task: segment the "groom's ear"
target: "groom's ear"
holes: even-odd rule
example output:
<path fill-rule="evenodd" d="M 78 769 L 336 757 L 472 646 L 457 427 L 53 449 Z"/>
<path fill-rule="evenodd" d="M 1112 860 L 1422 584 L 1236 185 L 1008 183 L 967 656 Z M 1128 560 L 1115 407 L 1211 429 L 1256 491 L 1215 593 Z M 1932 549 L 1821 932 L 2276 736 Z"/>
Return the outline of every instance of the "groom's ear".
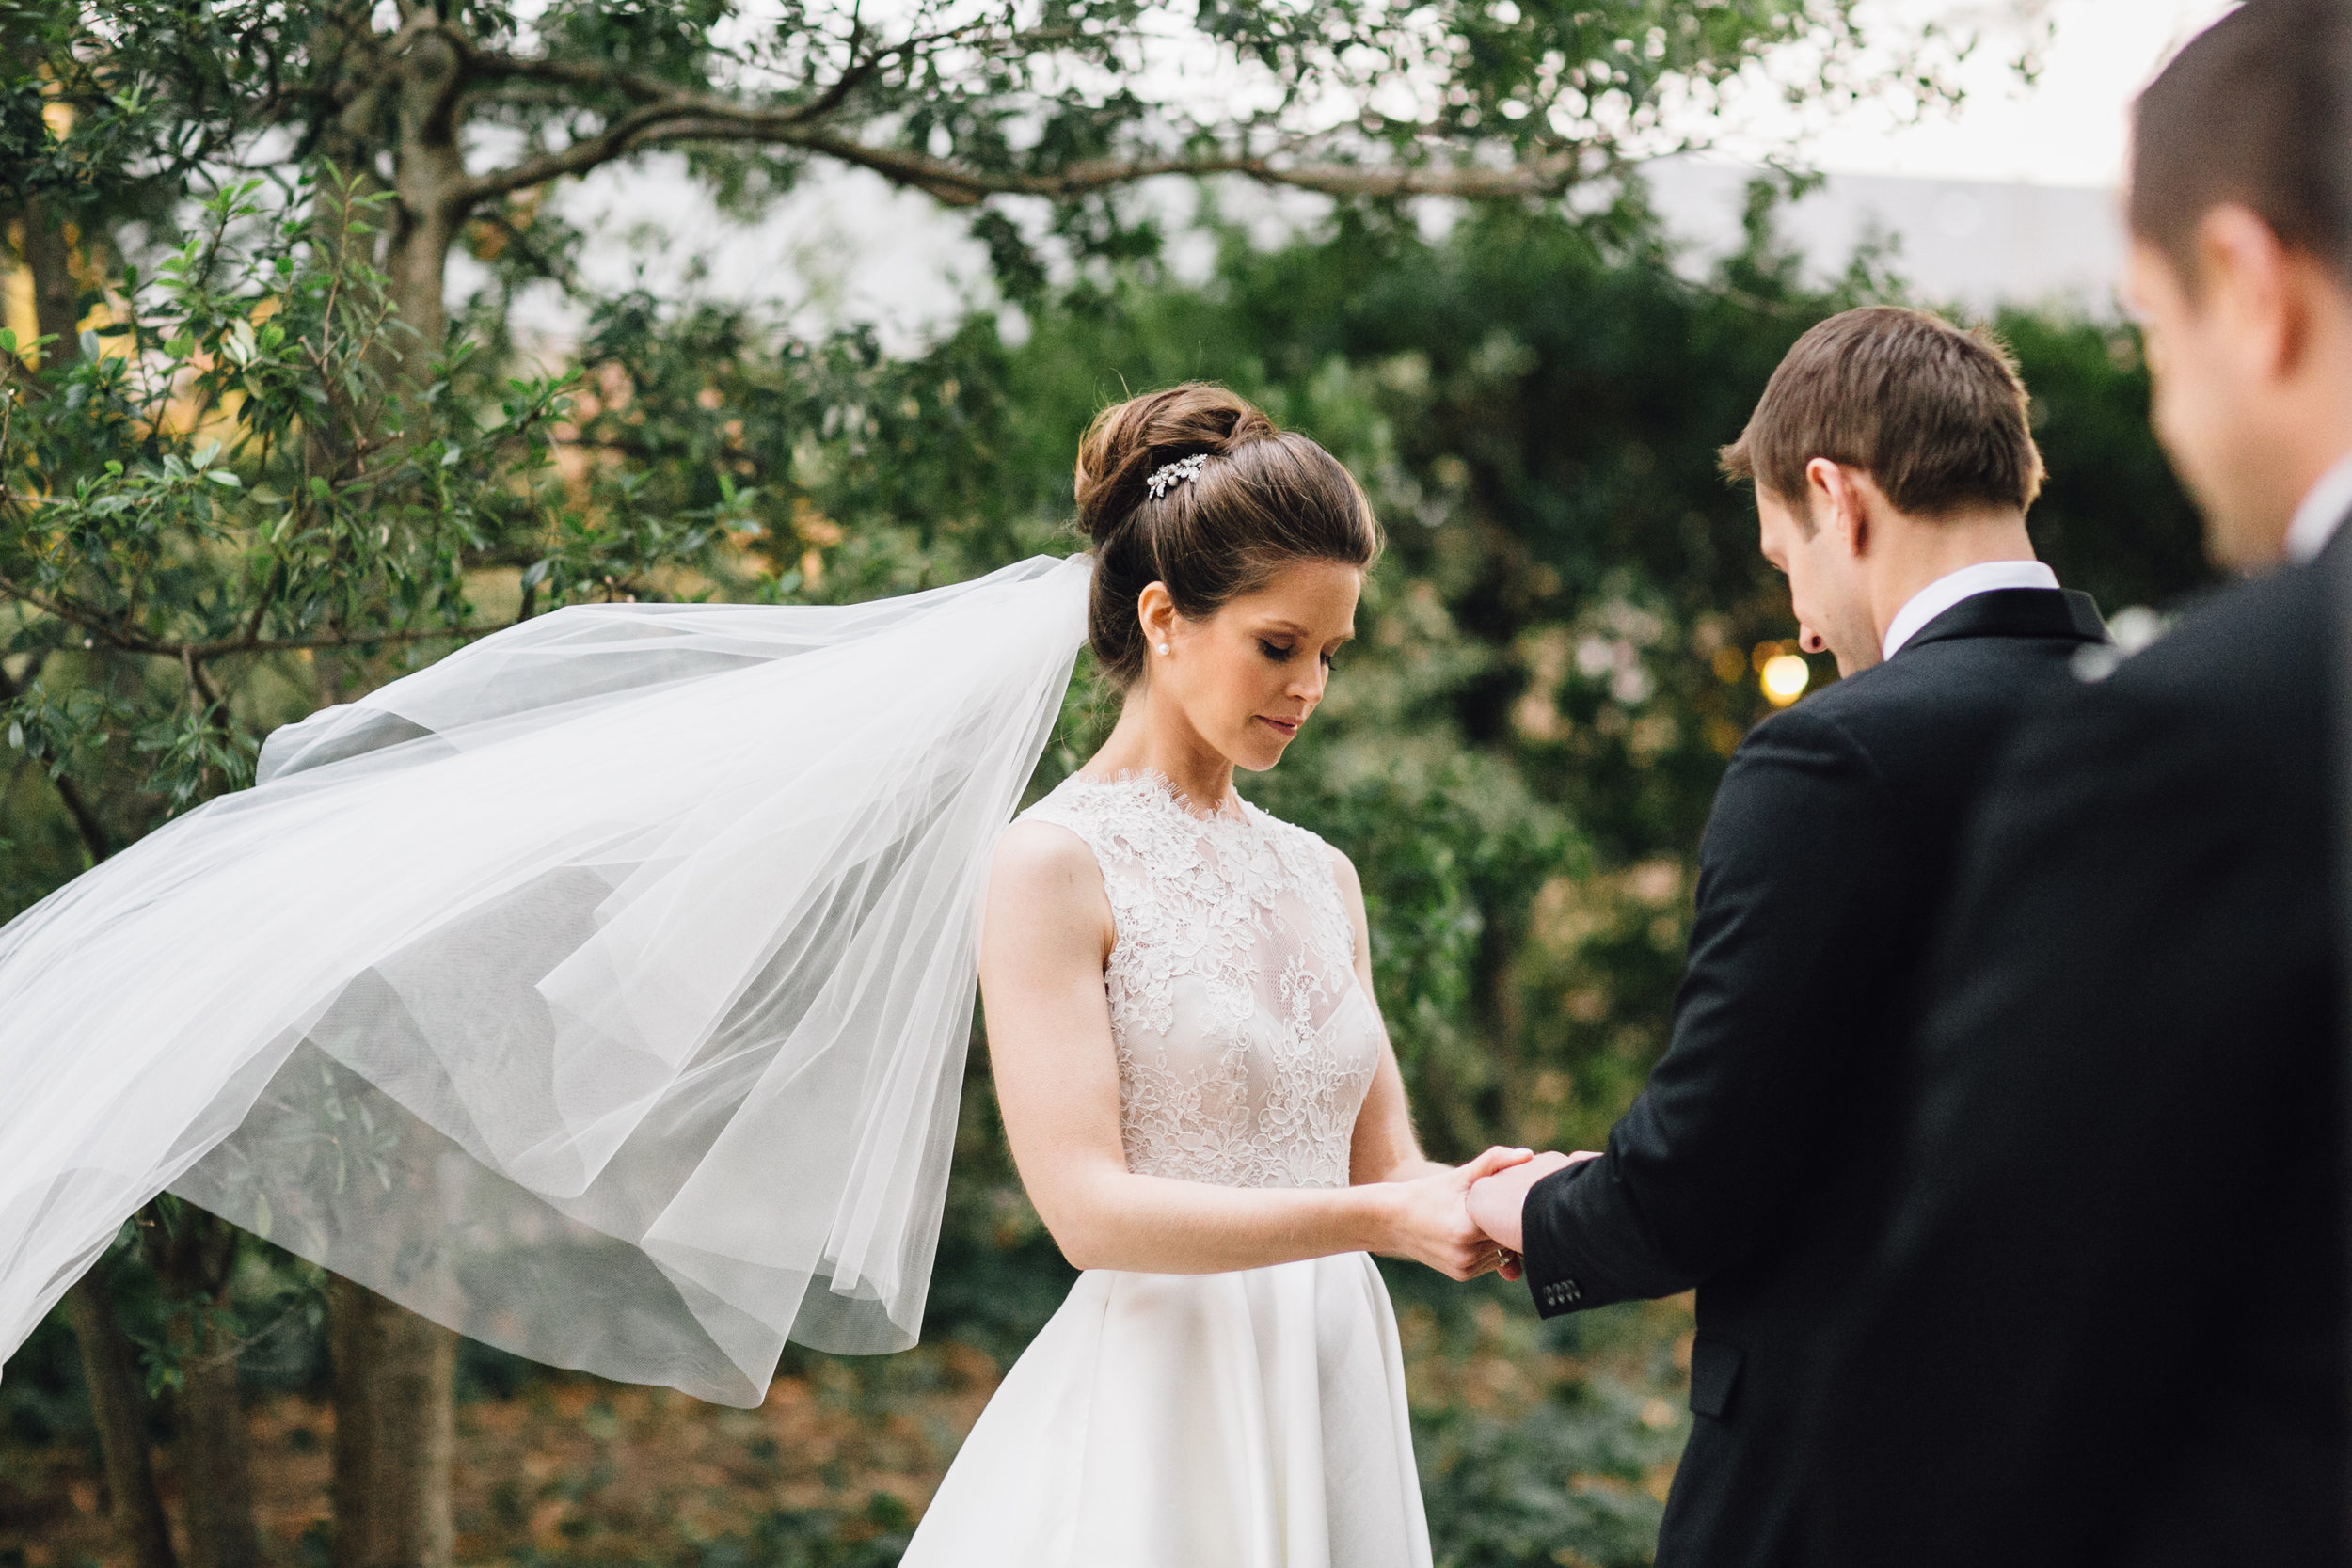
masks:
<path fill-rule="evenodd" d="M 1828 459 L 1816 457 L 1806 464 L 1806 502 L 1816 533 L 1824 529 L 1835 531 L 1849 554 L 1858 557 L 1865 555 L 1872 544 L 1868 504 L 1859 471 Z"/>

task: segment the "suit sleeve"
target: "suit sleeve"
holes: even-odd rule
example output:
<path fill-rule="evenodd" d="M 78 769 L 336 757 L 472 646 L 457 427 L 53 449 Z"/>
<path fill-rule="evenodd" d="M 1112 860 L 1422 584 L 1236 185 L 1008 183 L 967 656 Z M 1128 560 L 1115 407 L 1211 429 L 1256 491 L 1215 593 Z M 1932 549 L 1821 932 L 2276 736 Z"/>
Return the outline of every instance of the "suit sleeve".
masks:
<path fill-rule="evenodd" d="M 1867 753 L 1837 723 L 1797 708 L 1766 721 L 1744 742 L 1725 774 L 1702 841 L 1694 925 L 1669 1048 L 1632 1107 L 1612 1132 L 1604 1156 L 1561 1172 L 1532 1188 L 1522 1212 L 1527 1280 L 1543 1315 L 1677 1292 L 1737 1262 L 1775 1235 L 1814 1162 L 1817 1120 L 1832 1113 L 1822 1087 L 1843 1066 L 1856 973 L 1867 974 L 1897 921 L 1905 878 L 1887 788 Z"/>

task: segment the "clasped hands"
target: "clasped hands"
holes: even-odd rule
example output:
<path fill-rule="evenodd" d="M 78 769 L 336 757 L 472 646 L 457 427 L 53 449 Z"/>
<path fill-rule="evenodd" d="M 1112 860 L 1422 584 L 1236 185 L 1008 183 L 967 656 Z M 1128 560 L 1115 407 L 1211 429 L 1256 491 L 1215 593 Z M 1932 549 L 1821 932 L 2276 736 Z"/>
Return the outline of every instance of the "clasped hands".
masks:
<path fill-rule="evenodd" d="M 1377 1249 L 1416 1259 L 1458 1281 L 1494 1271 L 1514 1281 L 1521 1276 L 1521 1212 L 1527 1192 L 1537 1180 L 1596 1155 L 1588 1150 L 1570 1154 L 1496 1146 L 1460 1166 L 1394 1185 L 1395 1207 L 1389 1219 L 1390 1244 Z"/>

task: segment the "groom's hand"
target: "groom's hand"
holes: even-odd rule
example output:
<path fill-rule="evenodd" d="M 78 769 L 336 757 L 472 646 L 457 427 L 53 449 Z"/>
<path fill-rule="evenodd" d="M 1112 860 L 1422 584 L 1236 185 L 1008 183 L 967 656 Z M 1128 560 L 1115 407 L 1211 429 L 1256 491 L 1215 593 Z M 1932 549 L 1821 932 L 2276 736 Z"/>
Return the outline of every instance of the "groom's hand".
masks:
<path fill-rule="evenodd" d="M 1469 1205 L 1471 1219 L 1488 1236 L 1513 1255 L 1522 1253 L 1522 1211 L 1527 1192 L 1537 1181 L 1574 1164 L 1599 1156 L 1590 1150 L 1568 1154 L 1548 1151 L 1476 1181 L 1470 1189 Z"/>

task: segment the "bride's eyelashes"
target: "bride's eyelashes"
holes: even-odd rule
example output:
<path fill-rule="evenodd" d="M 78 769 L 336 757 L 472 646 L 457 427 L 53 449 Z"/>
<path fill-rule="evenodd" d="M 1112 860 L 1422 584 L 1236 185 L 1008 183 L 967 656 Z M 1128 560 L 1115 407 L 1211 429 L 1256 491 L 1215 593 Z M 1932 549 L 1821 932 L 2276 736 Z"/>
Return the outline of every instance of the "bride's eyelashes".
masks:
<path fill-rule="evenodd" d="M 1295 647 L 1279 645 L 1262 639 L 1258 642 L 1262 654 L 1271 661 L 1279 664 L 1289 662 L 1297 651 Z M 1320 660 L 1327 670 L 1335 665 L 1335 653 L 1328 651 L 1320 654 Z"/>

